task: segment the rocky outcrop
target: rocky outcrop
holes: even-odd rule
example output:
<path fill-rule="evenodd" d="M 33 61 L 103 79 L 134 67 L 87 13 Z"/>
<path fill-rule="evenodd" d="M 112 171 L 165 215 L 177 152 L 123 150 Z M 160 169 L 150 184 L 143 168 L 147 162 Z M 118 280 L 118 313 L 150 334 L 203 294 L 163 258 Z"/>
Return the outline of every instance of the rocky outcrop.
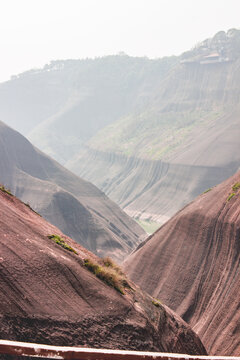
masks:
<path fill-rule="evenodd" d="M 220 185 L 211 189 L 197 198 L 191 203 L 180 211 L 142 244 L 130 255 L 123 266 L 132 280 L 153 296 L 157 297 L 174 310 L 188 322 L 200 337 L 210 354 L 227 355 L 240 355 L 239 338 L 239 320 L 240 254 L 239 242 L 240 230 L 240 171 L 238 173 Z"/>
<path fill-rule="evenodd" d="M 103 193 L 90 183 L 81 179 L 41 152 L 32 146 L 30 142 L 18 133 L 0 122 L 0 166 L 1 182 L 25 202 L 30 204 L 33 208 L 52 223 L 57 226 L 63 231 L 90 250 L 101 256 L 110 255 L 119 261 L 137 245 L 145 235 L 143 230 Z"/>
<path fill-rule="evenodd" d="M 60 230 L 50 224 L 24 204 L 1 188 L 0 195 L 0 298 L 1 305 L 0 312 L 0 338 L 2 339 L 70 346 L 77 345 L 100 348 L 143 350 L 177 352 L 191 354 L 206 354 L 205 350 L 199 339 L 189 326 L 168 308 L 160 304 L 154 305 L 151 297 L 143 292 L 132 283 L 130 287 L 125 284 L 124 295 L 98 278 L 85 267 L 86 260 L 100 263 L 100 259 L 66 236 L 62 234 Z M 59 242 L 53 241 L 50 235 L 58 235 L 64 243 L 65 249 Z"/>

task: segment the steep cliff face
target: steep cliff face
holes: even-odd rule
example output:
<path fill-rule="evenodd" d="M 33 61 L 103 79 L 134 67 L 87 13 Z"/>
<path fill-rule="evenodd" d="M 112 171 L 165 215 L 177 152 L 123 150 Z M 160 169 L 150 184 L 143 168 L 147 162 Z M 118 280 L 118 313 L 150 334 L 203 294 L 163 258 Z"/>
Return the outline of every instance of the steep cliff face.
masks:
<path fill-rule="evenodd" d="M 240 171 L 236 175 L 199 197 L 179 212 L 141 245 L 127 259 L 124 266 L 131 279 L 152 295 L 160 299 L 174 310 L 188 322 L 199 335 L 210 354 L 227 355 L 240 355 L 239 332 L 239 320 L 240 316 L 239 299 L 240 275 L 240 249 L 239 245 L 240 227 Z"/>
<path fill-rule="evenodd" d="M 1 304 L 0 313 L 0 335 L 2 339 L 70 346 L 77 345 L 99 348 L 163 351 L 193 354 L 207 354 L 198 337 L 187 324 L 169 309 L 161 304 L 157 307 L 152 303 L 153 299 L 131 283 L 131 289 L 126 287 L 124 296 L 86 269 L 85 260 L 100 263 L 100 259 L 66 236 L 61 233 L 59 229 L 48 223 L 16 198 L 0 190 L 0 300 Z M 49 238 L 50 234 L 59 235 L 67 248 Z"/>
<path fill-rule="evenodd" d="M 139 243 L 144 235 L 143 230 L 103 193 L 90 183 L 79 178 L 64 168 L 56 162 L 36 149 L 20 134 L 0 122 L 0 164 L 1 182 L 24 201 L 29 203 L 32 207 L 47 219 L 77 241 L 92 251 L 103 256 L 107 254 L 112 256 L 119 261 Z"/>

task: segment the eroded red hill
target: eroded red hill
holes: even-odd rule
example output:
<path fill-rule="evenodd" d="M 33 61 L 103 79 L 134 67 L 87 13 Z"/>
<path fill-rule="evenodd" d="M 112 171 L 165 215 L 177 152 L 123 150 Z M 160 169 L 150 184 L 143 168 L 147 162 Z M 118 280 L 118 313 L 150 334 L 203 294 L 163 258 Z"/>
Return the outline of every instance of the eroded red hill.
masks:
<path fill-rule="evenodd" d="M 3 191 L 0 191 L 0 320 L 0 338 L 5 339 L 44 343 L 56 345 L 75 345 L 110 348 L 168 351 L 195 354 L 204 354 L 205 350 L 200 341 L 188 325 L 166 307 L 160 304 L 154 305 L 150 296 L 144 293 L 133 284 L 130 285 L 135 289 L 126 288 L 123 295 L 88 271 L 84 264 L 84 259 L 88 258 L 92 261 L 100 261 L 97 257 L 61 233 L 59 229 L 48 223 L 19 200 Z M 51 234 L 59 235 L 66 245 L 74 249 L 77 253 L 67 250 L 47 236 Z"/>
<path fill-rule="evenodd" d="M 187 321 L 199 335 L 210 354 L 233 355 L 240 355 L 240 346 L 239 342 L 240 334 L 239 322 L 240 316 L 239 298 L 240 276 L 240 171 L 237 174 L 218 186 L 201 195 L 194 201 L 184 208 L 139 247 L 125 262 L 125 268 L 130 277 L 134 281 L 150 294 L 159 298 Z"/>
<path fill-rule="evenodd" d="M 98 256 L 110 256 L 119 262 L 125 258 L 145 236 L 143 229 L 132 219 L 128 216 L 102 192 L 90 183 L 78 177 L 49 157 L 39 151 L 23 136 L 0 121 L 0 182 L 10 188 L 15 196 L 28 203 L 47 220 L 59 228 L 66 234 Z"/>

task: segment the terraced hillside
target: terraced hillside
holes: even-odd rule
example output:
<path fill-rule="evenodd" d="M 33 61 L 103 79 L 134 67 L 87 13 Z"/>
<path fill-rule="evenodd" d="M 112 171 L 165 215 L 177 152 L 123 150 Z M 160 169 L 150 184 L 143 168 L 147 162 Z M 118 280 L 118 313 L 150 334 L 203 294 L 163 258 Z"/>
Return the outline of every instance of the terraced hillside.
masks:
<path fill-rule="evenodd" d="M 124 263 L 124 267 L 130 277 L 134 281 L 150 294 L 169 306 L 188 322 L 202 340 L 209 354 L 216 355 L 240 355 L 239 331 L 240 309 L 240 300 L 239 296 L 240 278 L 240 171 L 234 176 L 198 197 L 191 203 L 180 211 L 134 251 Z"/>

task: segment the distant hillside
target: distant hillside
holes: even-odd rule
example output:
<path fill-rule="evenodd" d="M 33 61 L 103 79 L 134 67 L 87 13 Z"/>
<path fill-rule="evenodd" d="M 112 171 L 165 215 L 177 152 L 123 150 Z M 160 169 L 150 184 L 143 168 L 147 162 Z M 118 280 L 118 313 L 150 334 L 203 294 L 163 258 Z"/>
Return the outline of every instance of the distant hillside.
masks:
<path fill-rule="evenodd" d="M 163 222 L 203 191 L 226 179 L 240 168 L 240 57 L 240 31 L 230 31 L 226 34 L 217 34 L 214 38 L 207 41 L 208 46 L 203 52 L 201 43 L 194 51 L 184 54 L 172 70 L 152 90 L 152 98 L 141 112 L 131 113 L 101 130 L 88 142 L 87 147 L 67 163 L 68 167 L 88 180 L 92 181 L 115 201 L 130 215 L 136 218 L 148 219 Z M 217 52 L 216 44 L 221 48 L 226 49 L 225 53 L 213 60 L 204 63 L 200 60 Z M 198 60 L 186 62 L 192 58 L 193 54 L 199 54 Z M 108 168 L 108 172 L 102 172 L 104 168 Z M 88 165 L 94 162 L 94 166 Z"/>
<path fill-rule="evenodd" d="M 53 345 L 71 346 L 76 345 L 100 348 L 177 352 L 187 354 L 207 354 L 198 337 L 182 319 L 165 306 L 160 304 L 154 305 L 154 300 L 113 268 L 113 264 L 108 262 L 108 267 L 103 265 L 103 261 L 63 234 L 55 227 L 36 214 L 27 206 L 14 197 L 8 194 L 0 188 L 0 302 L 0 339 L 43 343 Z M 102 267 L 102 279 L 98 278 L 95 274 L 88 270 L 87 264 Z M 115 274 L 114 281 L 109 286 L 110 277 L 111 272 Z M 124 294 L 117 291 L 118 287 Z"/>
<path fill-rule="evenodd" d="M 145 235 L 143 230 L 115 204 L 103 193 L 90 183 L 81 179 L 41 152 L 37 149 L 33 147 L 29 141 L 17 132 L 0 122 L 0 181 L 15 194 L 25 202 L 30 204 L 33 208 L 53 224 L 57 226 L 65 233 L 96 254 L 103 256 L 110 255 L 119 261 L 132 251 Z"/>
<path fill-rule="evenodd" d="M 238 173 L 223 183 L 201 195 L 179 212 L 143 243 L 129 256 L 125 263 L 124 267 L 130 277 L 134 281 L 150 294 L 158 298 L 179 314 L 199 335 L 210 355 L 240 355 L 239 331 L 240 309 L 240 300 L 239 296 L 240 280 L 240 171 Z"/>
<path fill-rule="evenodd" d="M 150 60 L 146 58 L 133 58 L 125 55 L 107 56 L 102 58 L 79 60 L 53 61 L 42 69 L 28 71 L 15 77 L 10 81 L 0 84 L 0 119 L 30 138 L 38 147 L 62 163 L 64 163 L 77 153 L 82 145 L 92 137 L 98 130 L 130 113 L 136 108 L 140 109 L 148 102 L 148 98 L 152 91 L 152 84 L 166 75 L 176 61 L 175 57 L 158 60 Z"/>
<path fill-rule="evenodd" d="M 153 60 L 145 58 L 134 58 L 124 55 L 82 60 L 56 61 L 39 70 L 34 70 L 21 74 L 11 81 L 0 84 L 0 117 L 26 135 L 38 146 L 77 174 L 94 183 L 131 216 L 137 219 L 153 220 L 162 223 L 204 190 L 224 180 L 240 168 L 240 104 L 240 30 L 232 29 L 227 32 L 220 31 L 213 38 L 205 40 L 180 56 Z"/>

